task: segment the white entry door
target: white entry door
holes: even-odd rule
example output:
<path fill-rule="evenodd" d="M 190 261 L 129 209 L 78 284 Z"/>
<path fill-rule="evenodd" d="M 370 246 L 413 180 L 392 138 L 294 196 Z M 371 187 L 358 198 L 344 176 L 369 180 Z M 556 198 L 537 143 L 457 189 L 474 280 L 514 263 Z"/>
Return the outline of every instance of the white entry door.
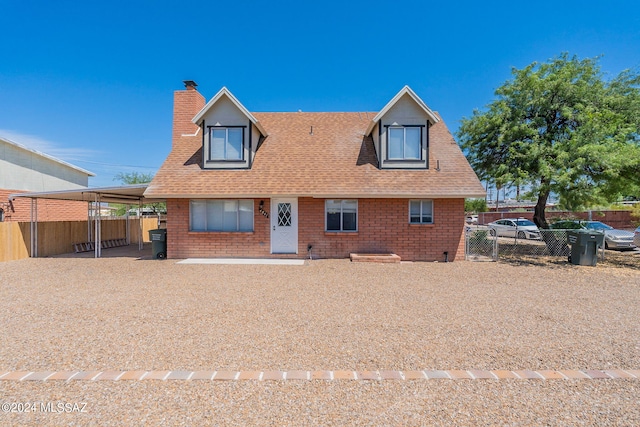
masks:
<path fill-rule="evenodd" d="M 276 199 L 271 199 L 271 253 L 298 253 L 298 226 L 297 203 L 297 198 L 278 198 Z"/>

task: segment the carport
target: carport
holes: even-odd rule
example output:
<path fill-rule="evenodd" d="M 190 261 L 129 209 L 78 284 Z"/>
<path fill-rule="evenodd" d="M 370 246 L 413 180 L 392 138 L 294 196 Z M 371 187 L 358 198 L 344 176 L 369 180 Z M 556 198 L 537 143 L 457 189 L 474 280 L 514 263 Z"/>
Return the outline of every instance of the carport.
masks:
<path fill-rule="evenodd" d="M 128 205 L 136 205 L 141 209 L 143 204 L 164 202 L 164 199 L 151 199 L 143 196 L 148 184 L 137 184 L 124 186 L 85 188 L 74 190 L 67 190 L 25 193 L 17 193 L 9 195 L 10 202 L 19 197 L 31 199 L 30 226 L 30 241 L 31 257 L 38 257 L 38 199 L 46 199 L 88 202 L 87 219 L 87 241 L 95 242 L 94 249 L 94 258 L 101 257 L 102 242 L 101 237 L 101 221 L 100 208 L 102 203 L 116 203 Z M 126 241 L 130 243 L 130 224 L 128 210 L 126 216 Z M 142 221 L 139 221 L 139 250 L 143 249 L 142 236 Z"/>

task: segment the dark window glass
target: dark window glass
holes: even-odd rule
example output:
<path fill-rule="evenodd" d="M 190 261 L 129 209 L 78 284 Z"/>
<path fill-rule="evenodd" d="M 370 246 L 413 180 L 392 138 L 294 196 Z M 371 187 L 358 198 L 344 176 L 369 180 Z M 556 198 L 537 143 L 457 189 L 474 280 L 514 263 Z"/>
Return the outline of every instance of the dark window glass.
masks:
<path fill-rule="evenodd" d="M 357 231 L 357 200 L 326 200 L 325 204 L 326 218 L 326 231 Z"/>
<path fill-rule="evenodd" d="M 340 231 L 340 213 L 327 213 L 327 230 L 334 231 Z"/>

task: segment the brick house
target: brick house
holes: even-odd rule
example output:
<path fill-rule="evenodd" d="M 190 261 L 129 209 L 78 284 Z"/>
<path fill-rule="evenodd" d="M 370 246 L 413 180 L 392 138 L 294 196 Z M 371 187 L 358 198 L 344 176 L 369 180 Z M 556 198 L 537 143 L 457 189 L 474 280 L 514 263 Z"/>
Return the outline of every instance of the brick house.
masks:
<path fill-rule="evenodd" d="M 404 260 L 429 261 L 458 260 L 464 258 L 464 198 L 485 196 L 485 191 L 443 121 L 407 85 L 378 112 L 305 113 L 301 112 L 251 113 L 224 87 L 207 104 L 193 81 L 185 81 L 186 89 L 174 92 L 173 139 L 172 150 L 146 191 L 144 196 L 167 199 L 168 258 L 209 257 L 297 257 L 332 258 L 348 257 L 350 253 L 396 253 Z"/>
<path fill-rule="evenodd" d="M 18 193 L 81 189 L 88 187 L 88 179 L 93 173 L 41 152 L 32 149 L 0 136 L 0 221 L 30 221 L 31 215 L 31 201 L 26 199 L 18 199 L 9 202 L 9 194 Z M 86 220 L 88 207 L 86 202 L 42 199 L 38 203 L 38 221 L 65 221 Z"/>

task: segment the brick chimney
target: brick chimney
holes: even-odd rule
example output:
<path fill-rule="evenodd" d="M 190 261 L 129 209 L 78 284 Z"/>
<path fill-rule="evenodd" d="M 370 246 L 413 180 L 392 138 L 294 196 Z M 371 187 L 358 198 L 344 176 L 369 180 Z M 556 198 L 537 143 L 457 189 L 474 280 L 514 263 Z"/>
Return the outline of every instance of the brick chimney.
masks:
<path fill-rule="evenodd" d="M 198 126 L 191 122 L 192 118 L 205 106 L 205 99 L 196 89 L 197 84 L 193 81 L 187 80 L 183 82 L 185 86 L 185 90 L 175 91 L 174 96 L 173 123 L 172 141 L 174 146 L 183 134 L 193 134 L 198 130 Z"/>

